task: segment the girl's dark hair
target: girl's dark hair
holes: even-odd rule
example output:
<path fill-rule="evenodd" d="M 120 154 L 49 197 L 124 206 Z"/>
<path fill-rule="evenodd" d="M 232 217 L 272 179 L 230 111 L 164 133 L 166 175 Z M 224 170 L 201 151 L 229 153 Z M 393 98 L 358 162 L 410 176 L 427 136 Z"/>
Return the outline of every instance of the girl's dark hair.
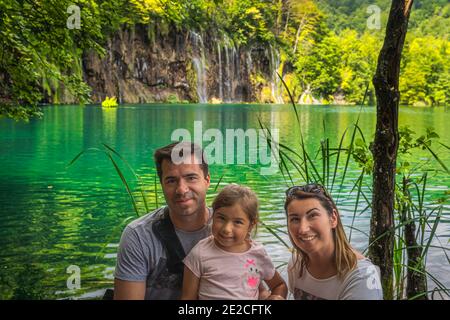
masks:
<path fill-rule="evenodd" d="M 230 207 L 238 203 L 242 209 L 246 214 L 250 221 L 250 225 L 254 227 L 256 232 L 258 220 L 259 220 L 258 207 L 259 206 L 257 196 L 250 188 L 236 184 L 229 184 L 223 188 L 213 201 L 212 206 L 214 212 L 220 208 L 226 207 Z"/>

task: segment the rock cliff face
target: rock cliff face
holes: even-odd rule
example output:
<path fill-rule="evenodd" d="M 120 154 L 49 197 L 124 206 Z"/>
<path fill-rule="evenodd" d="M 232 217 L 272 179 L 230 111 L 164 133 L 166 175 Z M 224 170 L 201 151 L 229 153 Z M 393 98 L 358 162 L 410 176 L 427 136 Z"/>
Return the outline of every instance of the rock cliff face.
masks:
<path fill-rule="evenodd" d="M 92 89 L 92 101 L 97 104 L 107 96 L 116 96 L 120 103 L 175 102 L 198 102 L 202 103 L 229 102 L 282 102 L 276 70 L 279 66 L 279 54 L 273 48 L 260 46 L 236 47 L 228 37 L 218 37 L 207 33 L 201 34 L 192 31 L 162 30 L 154 26 L 136 26 L 131 29 L 122 29 L 109 40 L 106 49 L 107 53 L 102 59 L 94 52 L 87 52 L 83 58 L 83 70 L 85 79 Z"/>

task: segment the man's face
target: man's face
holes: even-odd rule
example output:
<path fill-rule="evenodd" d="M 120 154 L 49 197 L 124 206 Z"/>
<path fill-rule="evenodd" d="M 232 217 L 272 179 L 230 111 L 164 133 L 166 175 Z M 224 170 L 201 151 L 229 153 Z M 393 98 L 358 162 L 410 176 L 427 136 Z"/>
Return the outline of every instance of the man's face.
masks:
<path fill-rule="evenodd" d="M 176 165 L 165 159 L 162 163 L 162 176 L 161 183 L 165 198 L 171 212 L 171 213 L 180 217 L 185 216 L 191 216 L 195 214 L 204 214 L 206 194 L 208 188 L 210 184 L 210 176 L 205 177 L 203 172 L 199 164 L 195 164 L 191 161 L 194 164 L 182 164 Z"/>

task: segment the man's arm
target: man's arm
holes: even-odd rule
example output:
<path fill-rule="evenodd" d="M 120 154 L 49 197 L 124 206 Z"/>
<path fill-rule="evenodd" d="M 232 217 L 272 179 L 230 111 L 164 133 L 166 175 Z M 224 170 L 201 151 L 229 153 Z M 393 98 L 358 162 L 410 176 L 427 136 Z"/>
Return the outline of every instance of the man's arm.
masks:
<path fill-rule="evenodd" d="M 146 286 L 146 275 L 148 272 L 147 258 L 149 254 L 142 246 L 138 233 L 133 229 L 127 226 L 122 235 L 119 246 L 117 257 L 117 262 L 114 277 L 114 300 L 142 300 L 145 298 Z"/>
<path fill-rule="evenodd" d="M 146 288 L 146 281 L 139 282 L 141 281 L 126 281 L 115 278 L 114 283 L 114 300 L 144 300 L 145 296 Z"/>

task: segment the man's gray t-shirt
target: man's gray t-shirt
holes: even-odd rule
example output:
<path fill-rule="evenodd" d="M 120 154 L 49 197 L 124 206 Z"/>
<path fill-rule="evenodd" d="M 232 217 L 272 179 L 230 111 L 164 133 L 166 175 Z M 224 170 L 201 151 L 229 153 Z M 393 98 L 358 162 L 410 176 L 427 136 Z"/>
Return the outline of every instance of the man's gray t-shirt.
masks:
<path fill-rule="evenodd" d="M 163 300 L 178 299 L 181 294 L 180 289 L 176 288 L 177 276 L 168 273 L 166 265 L 167 261 L 166 252 L 160 241 L 154 233 L 152 227 L 154 222 L 159 219 L 164 213 L 164 208 L 159 208 L 132 222 L 124 229 L 120 242 L 117 258 L 117 262 L 114 274 L 115 278 L 126 281 L 147 281 L 145 299 L 150 300 Z M 185 253 L 188 254 L 191 250 L 201 239 L 205 238 L 211 234 L 211 218 L 205 226 L 199 230 L 192 232 L 181 231 L 175 228 L 176 233 L 181 243 Z"/>

